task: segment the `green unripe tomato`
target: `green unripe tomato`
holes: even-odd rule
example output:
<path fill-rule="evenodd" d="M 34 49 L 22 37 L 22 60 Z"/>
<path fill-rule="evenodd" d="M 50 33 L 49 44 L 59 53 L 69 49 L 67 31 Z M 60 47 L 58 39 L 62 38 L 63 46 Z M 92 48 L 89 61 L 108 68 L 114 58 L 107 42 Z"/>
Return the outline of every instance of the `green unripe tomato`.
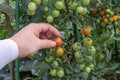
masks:
<path fill-rule="evenodd" d="M 51 71 L 50 69 L 50 75 L 54 77 L 57 75 L 57 70 L 56 69 L 52 69 Z"/>
<path fill-rule="evenodd" d="M 53 16 L 49 15 L 47 18 L 47 20 L 49 23 L 53 22 L 54 19 Z"/>
<path fill-rule="evenodd" d="M 75 51 L 79 51 L 81 48 L 81 43 L 77 42 L 75 42 L 72 47 L 73 47 L 74 52 Z"/>
<path fill-rule="evenodd" d="M 41 0 L 32 0 L 36 3 L 34 4 L 40 5 L 41 4 Z"/>
<path fill-rule="evenodd" d="M 45 61 L 49 63 L 53 61 L 53 57 L 51 56 L 46 56 L 45 59 Z"/>
<path fill-rule="evenodd" d="M 83 14 L 82 12 L 83 15 L 87 13 L 88 11 L 86 7 L 83 9 Z"/>
<path fill-rule="evenodd" d="M 61 1 L 57 1 L 55 4 L 56 9 L 60 9 L 59 10 L 64 8 L 64 3 Z"/>
<path fill-rule="evenodd" d="M 43 5 L 45 5 L 45 6 L 49 4 L 49 1 L 47 0 L 42 0 Z"/>
<path fill-rule="evenodd" d="M 96 52 L 96 50 L 94 46 L 90 46 L 87 48 L 88 54 L 95 54 Z"/>
<path fill-rule="evenodd" d="M 83 70 L 85 70 L 85 66 L 87 65 L 84 64 L 80 64 L 79 66 L 79 70 L 85 71 Z"/>
<path fill-rule="evenodd" d="M 58 62 L 57 61 L 53 61 L 52 66 L 54 68 L 58 68 Z"/>
<path fill-rule="evenodd" d="M 81 6 L 79 7 L 77 7 L 77 12 L 81 14 L 83 14 L 84 10 L 85 9 Z"/>
<path fill-rule="evenodd" d="M 72 10 L 76 10 L 78 5 L 76 2 L 72 2 L 69 4 L 69 8 Z"/>
<path fill-rule="evenodd" d="M 91 46 L 93 43 L 92 39 L 87 37 L 86 36 L 83 40 L 85 46 Z"/>
<path fill-rule="evenodd" d="M 59 10 L 53 10 L 52 13 L 53 18 L 54 17 L 58 17 L 60 14 Z"/>
<path fill-rule="evenodd" d="M 91 72 L 91 68 L 90 67 L 86 67 L 85 70 L 86 73 L 90 73 Z"/>
<path fill-rule="evenodd" d="M 81 0 L 81 3 L 84 5 L 89 5 L 90 4 L 90 0 Z"/>
<path fill-rule="evenodd" d="M 82 55 L 80 51 L 76 51 L 74 54 L 75 58 L 78 59 L 82 57 Z"/>
<path fill-rule="evenodd" d="M 92 64 L 89 65 L 89 66 L 91 69 L 92 71 L 94 69 L 94 65 Z"/>
<path fill-rule="evenodd" d="M 111 13 L 111 10 L 110 9 L 106 9 L 107 14 L 108 13 Z"/>
<path fill-rule="evenodd" d="M 45 6 L 44 9 L 44 11 L 48 11 L 49 10 L 48 6 Z"/>
<path fill-rule="evenodd" d="M 28 5 L 28 10 L 31 11 L 35 11 L 37 9 L 37 5 L 33 2 L 29 2 Z"/>
<path fill-rule="evenodd" d="M 61 77 L 60 78 L 64 76 L 64 70 L 60 69 L 58 69 L 57 72 L 57 77 Z"/>

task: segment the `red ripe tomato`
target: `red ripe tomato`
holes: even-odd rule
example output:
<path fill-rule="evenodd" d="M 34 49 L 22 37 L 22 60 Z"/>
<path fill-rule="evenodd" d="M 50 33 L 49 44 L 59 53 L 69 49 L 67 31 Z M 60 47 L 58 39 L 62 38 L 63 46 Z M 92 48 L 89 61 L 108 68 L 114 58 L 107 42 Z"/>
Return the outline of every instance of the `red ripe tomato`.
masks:
<path fill-rule="evenodd" d="M 62 44 L 62 39 L 59 37 L 57 37 L 54 41 L 56 42 L 56 46 L 61 46 Z"/>

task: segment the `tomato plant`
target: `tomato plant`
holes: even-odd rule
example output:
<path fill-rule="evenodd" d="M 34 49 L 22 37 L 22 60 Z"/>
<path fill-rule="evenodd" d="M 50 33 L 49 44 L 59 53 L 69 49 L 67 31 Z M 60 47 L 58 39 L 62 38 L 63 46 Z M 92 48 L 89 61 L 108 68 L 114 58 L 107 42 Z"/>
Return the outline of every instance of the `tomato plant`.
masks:
<path fill-rule="evenodd" d="M 119 0 L 66 0 L 20 0 L 20 28 L 30 23 L 39 23 L 43 22 L 48 23 L 52 25 L 60 31 L 61 37 L 52 36 L 54 37 L 50 38 L 56 42 L 56 46 L 54 48 L 41 50 L 36 54 L 35 62 L 34 71 L 36 72 L 36 76 L 41 80 L 74 80 L 105 80 L 107 76 L 108 77 L 112 75 L 119 75 L 120 71 L 119 55 L 120 51 L 119 52 L 120 46 L 120 4 Z M 11 0 L 10 2 L 10 6 L 6 5 L 8 9 L 7 9 L 0 5 L 0 13 L 1 19 L 0 24 L 1 22 L 0 29 L 0 38 L 2 39 L 8 37 L 8 33 L 9 31 L 6 27 L 6 19 L 5 15 L 9 15 L 11 19 L 11 25 L 14 32 L 15 20 L 10 16 L 14 16 L 13 11 L 16 8 L 12 4 L 14 4 L 16 0 Z M 11 4 L 12 5 L 12 6 L 10 9 Z"/>

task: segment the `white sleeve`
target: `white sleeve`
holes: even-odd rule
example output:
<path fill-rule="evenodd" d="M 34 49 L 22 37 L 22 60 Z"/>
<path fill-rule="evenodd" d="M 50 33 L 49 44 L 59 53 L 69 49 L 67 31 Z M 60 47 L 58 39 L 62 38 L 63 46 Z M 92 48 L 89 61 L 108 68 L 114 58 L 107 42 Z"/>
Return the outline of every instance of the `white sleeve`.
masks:
<path fill-rule="evenodd" d="M 16 44 L 17 43 L 10 39 L 6 39 L 4 40 L 0 40 L 0 69 L 1 69 L 6 65 L 17 58 L 18 54 L 18 45 Z"/>

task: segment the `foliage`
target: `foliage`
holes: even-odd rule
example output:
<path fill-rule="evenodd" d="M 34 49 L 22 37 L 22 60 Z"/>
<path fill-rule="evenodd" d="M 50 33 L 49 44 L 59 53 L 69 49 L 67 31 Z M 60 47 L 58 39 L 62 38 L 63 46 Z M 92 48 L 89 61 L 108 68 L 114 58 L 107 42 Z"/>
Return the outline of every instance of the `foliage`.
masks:
<path fill-rule="evenodd" d="M 104 80 L 107 76 L 120 74 L 120 63 L 118 62 L 120 50 L 120 38 L 120 18 L 119 20 L 120 12 L 120 1 L 118 0 L 43 0 L 38 4 L 35 3 L 35 0 L 20 0 L 20 28 L 30 23 L 37 23 L 44 22 L 49 23 L 59 30 L 61 34 L 62 40 L 63 38 L 63 43 L 61 47 L 64 49 L 64 55 L 62 56 L 58 56 L 56 55 L 57 49 L 58 47 L 53 48 L 39 51 L 38 54 L 34 55 L 35 65 L 34 63 L 36 74 L 40 80 L 45 80 Z M 12 20 L 14 16 L 14 7 L 9 7 L 9 5 L 3 4 L 1 5 L 0 6 L 0 11 L 5 13 L 11 17 Z M 86 29 L 90 29 L 90 32 L 87 32 L 87 35 L 84 34 L 83 29 Z M 50 73 L 54 68 L 56 76 L 54 76 Z M 58 71 L 62 71 L 61 75 L 57 75 Z M 14 27 L 15 22 L 13 21 L 11 23 Z M 77 42 L 80 45 L 73 45 Z M 27 79 L 31 80 L 34 78 L 29 78 Z M 14 0 L 10 2 L 13 4 Z M 1 21 L 4 21 L 4 18 L 0 18 L 3 20 Z M 10 10 L 11 8 L 11 11 L 8 10 L 8 6 Z M 34 4 L 28 4 L 32 2 Z M 3 25 L 5 23 L 4 22 L 2 22 Z M 115 16 L 117 17 L 112 17 Z M 3 33 L 6 34 L 8 33 Z"/>

